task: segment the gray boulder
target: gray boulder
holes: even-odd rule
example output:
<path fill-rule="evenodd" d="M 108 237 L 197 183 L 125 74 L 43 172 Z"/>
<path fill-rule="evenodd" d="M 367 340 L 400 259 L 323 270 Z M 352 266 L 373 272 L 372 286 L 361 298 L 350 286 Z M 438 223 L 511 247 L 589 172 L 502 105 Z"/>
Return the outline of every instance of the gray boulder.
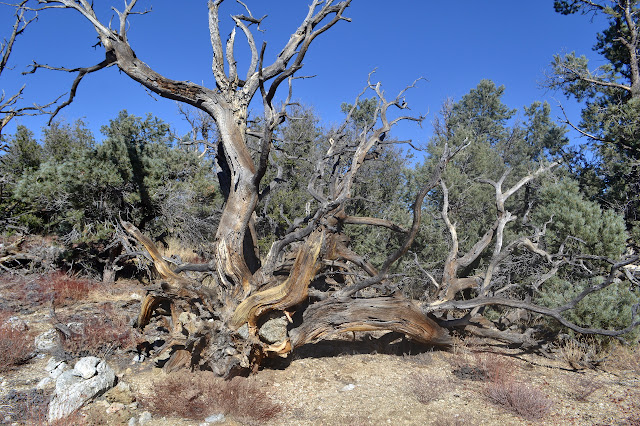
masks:
<path fill-rule="evenodd" d="M 96 366 L 94 357 L 85 357 L 90 359 L 83 358 L 76 363 L 76 367 L 80 364 L 80 371 L 75 369 L 64 371 L 56 380 L 56 387 L 49 405 L 49 413 L 48 420 L 51 422 L 61 419 L 69 415 L 84 405 L 84 404 L 102 394 L 114 386 L 116 381 L 116 376 L 114 370 L 107 365 L 105 361 L 99 361 Z M 87 366 L 93 365 L 94 373 L 90 378 L 83 378 L 88 375 L 88 370 L 82 370 Z"/>

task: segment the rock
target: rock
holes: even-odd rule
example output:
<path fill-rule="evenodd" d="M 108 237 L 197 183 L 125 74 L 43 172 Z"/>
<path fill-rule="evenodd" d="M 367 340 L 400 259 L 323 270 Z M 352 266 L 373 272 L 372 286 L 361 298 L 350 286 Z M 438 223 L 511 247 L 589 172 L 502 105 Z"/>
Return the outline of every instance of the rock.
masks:
<path fill-rule="evenodd" d="M 115 402 L 108 407 L 106 411 L 107 414 L 112 414 L 119 411 L 123 410 L 125 407 L 125 405 L 121 403 L 117 402 Z"/>
<path fill-rule="evenodd" d="M 54 382 L 53 378 L 49 377 L 46 377 L 41 380 L 40 380 L 36 386 L 36 389 L 41 390 L 45 389 L 49 387 L 54 384 Z"/>
<path fill-rule="evenodd" d="M 69 415 L 81 407 L 87 402 L 102 394 L 115 385 L 116 378 L 114 370 L 107 365 L 105 361 L 100 361 L 95 368 L 95 373 L 91 378 L 86 379 L 74 369 L 63 372 L 56 380 L 56 387 L 49 406 L 49 422 L 53 422 Z M 89 365 L 94 361 L 83 361 Z"/>
<path fill-rule="evenodd" d="M 148 411 L 144 411 L 140 416 L 138 421 L 141 426 L 146 424 L 150 422 L 152 418 L 152 416 L 150 412 Z"/>
<path fill-rule="evenodd" d="M 72 370 L 67 370 L 60 374 L 56 379 L 56 388 L 55 393 L 62 393 L 68 388 L 76 383 L 80 382 L 83 379 L 79 376 Z"/>
<path fill-rule="evenodd" d="M 137 421 L 136 417 L 131 417 L 128 422 L 128 426 L 136 426 L 138 423 L 138 419 Z"/>
<path fill-rule="evenodd" d="M 142 300 L 143 298 L 142 296 L 136 293 L 131 293 L 130 298 L 130 299 L 135 300 Z"/>
<path fill-rule="evenodd" d="M 60 344 L 60 338 L 57 331 L 53 328 L 40 334 L 35 338 L 35 347 L 37 351 L 42 352 L 51 352 L 58 348 Z"/>
<path fill-rule="evenodd" d="M 205 417 L 205 422 L 210 423 L 220 423 L 225 421 L 225 417 L 224 414 L 221 413 L 217 414 L 211 415 L 206 418 Z"/>
<path fill-rule="evenodd" d="M 259 336 L 265 341 L 269 343 L 275 343 L 284 341 L 287 337 L 287 328 L 289 323 L 285 315 L 276 313 L 272 313 L 260 328 L 259 331 Z"/>
<path fill-rule="evenodd" d="M 83 357 L 75 364 L 74 369 L 83 379 L 88 379 L 92 377 L 96 374 L 96 367 L 101 361 L 98 357 Z"/>
<path fill-rule="evenodd" d="M 349 384 L 345 386 L 340 390 L 343 391 L 350 391 L 356 388 L 354 384 Z"/>
<path fill-rule="evenodd" d="M 17 332 L 23 332 L 29 330 L 26 322 L 20 318 L 16 316 L 12 316 L 7 319 L 1 326 L 0 324 L 0 329 L 4 329 Z"/>
<path fill-rule="evenodd" d="M 120 381 L 117 385 L 105 393 L 104 397 L 108 402 L 113 403 L 131 404 L 135 401 L 135 397 L 131 391 L 130 387 L 126 382 Z"/>
<path fill-rule="evenodd" d="M 46 367 L 45 365 L 45 370 L 49 373 L 55 370 L 63 361 L 59 360 L 55 357 L 51 357 L 47 362 Z"/>

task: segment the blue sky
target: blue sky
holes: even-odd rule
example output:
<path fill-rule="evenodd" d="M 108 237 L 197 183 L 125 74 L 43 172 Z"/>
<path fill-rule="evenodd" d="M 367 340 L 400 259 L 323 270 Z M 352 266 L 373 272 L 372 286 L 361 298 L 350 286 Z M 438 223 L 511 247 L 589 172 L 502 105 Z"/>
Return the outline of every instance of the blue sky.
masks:
<path fill-rule="evenodd" d="M 504 102 L 511 107 L 520 109 L 536 100 L 546 100 L 552 105 L 554 117 L 561 114 L 556 103 L 563 102 L 572 120 L 578 121 L 580 107 L 559 93 L 547 92 L 539 86 L 554 54 L 573 51 L 590 57 L 595 67 L 603 62 L 590 50 L 605 23 L 582 16 L 563 16 L 554 12 L 552 0 L 466 0 L 454 2 L 423 0 L 354 0 L 345 13 L 353 22 L 341 22 L 317 39 L 312 45 L 299 75 L 317 75 L 312 79 L 298 81 L 294 88 L 294 98 L 314 107 L 326 126 L 341 121 L 340 103 L 353 101 L 366 82 L 367 74 L 376 67 L 375 80 L 381 82 L 388 95 L 392 96 L 419 77 L 426 78 L 406 95 L 413 113 L 429 115 L 422 129 L 414 124 L 403 125 L 392 132 L 396 137 L 427 143 L 431 132 L 430 122 L 447 96 L 457 100 L 485 78 L 506 87 Z M 26 83 L 24 101 L 44 103 L 68 91 L 74 76 L 66 73 L 42 70 L 27 76 L 19 75 L 33 60 L 54 66 L 77 67 L 97 64 L 105 57 L 101 48 L 92 48 L 97 39 L 89 23 L 73 10 L 42 11 L 38 21 L 17 41 L 10 65 L 14 68 L 0 77 L 1 88 L 9 95 Z M 129 39 L 138 57 L 167 77 L 213 86 L 206 1 L 169 2 L 140 0 L 139 7 L 152 7 L 151 13 L 131 17 Z M 150 112 L 170 123 L 179 135 L 189 129 L 178 113 L 175 102 L 150 95 L 139 85 L 113 67 L 87 76 L 80 85 L 75 101 L 57 116 L 71 122 L 83 116 L 100 141 L 99 128 L 123 109 L 141 117 Z M 268 15 L 262 26 L 267 43 L 266 62 L 270 63 L 307 12 L 308 0 L 245 1 L 255 16 Z M 231 29 L 229 15 L 243 11 L 235 1 L 227 0 L 221 8 L 222 34 L 228 34 Z M 38 134 L 47 119 L 37 117 L 16 119 L 4 132 L 13 134 L 16 124 L 24 124 Z M 11 21 L 8 6 L 0 6 L 0 26 L 6 35 Z M 100 0 L 98 14 L 104 22 L 112 15 L 106 1 Z M 244 39 L 239 35 L 236 39 L 240 71 L 246 62 L 241 56 Z M 122 8 L 122 1 L 116 1 L 114 5 Z"/>

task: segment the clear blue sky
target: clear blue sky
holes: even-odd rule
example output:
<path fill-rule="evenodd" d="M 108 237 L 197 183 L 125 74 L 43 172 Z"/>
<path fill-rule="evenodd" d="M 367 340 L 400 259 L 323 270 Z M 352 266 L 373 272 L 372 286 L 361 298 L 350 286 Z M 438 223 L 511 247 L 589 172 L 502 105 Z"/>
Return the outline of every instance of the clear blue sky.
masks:
<path fill-rule="evenodd" d="M 368 72 L 377 67 L 376 76 L 391 97 L 418 77 L 426 78 L 406 96 L 414 113 L 430 113 L 422 130 L 414 124 L 402 126 L 393 132 L 395 136 L 423 143 L 430 139 L 430 123 L 446 97 L 458 99 L 485 78 L 506 86 L 505 104 L 520 109 L 536 100 L 546 100 L 552 104 L 554 117 L 561 113 L 556 105 L 559 100 L 566 106 L 571 119 L 578 121 L 580 107 L 560 94 L 546 92 L 538 86 L 554 54 L 573 51 L 591 57 L 594 66 L 602 63 L 591 50 L 596 34 L 605 24 L 579 15 L 565 17 L 554 12 L 552 0 L 470 0 L 453 2 L 424 0 L 355 0 L 345 13 L 353 22 L 341 22 L 314 42 L 299 75 L 317 75 L 314 79 L 298 81 L 294 88 L 294 98 L 314 107 L 325 124 L 338 123 L 342 117 L 339 106 L 343 102 L 352 102 L 365 83 Z M 129 39 L 138 57 L 160 73 L 177 80 L 189 80 L 212 87 L 211 52 L 208 32 L 206 0 L 177 2 L 140 0 L 139 7 L 152 7 L 151 14 L 132 16 Z M 41 11 L 39 20 L 18 40 L 10 64 L 14 69 L 1 77 L 1 87 L 8 95 L 27 83 L 24 101 L 44 103 L 69 90 L 72 74 L 43 70 L 28 76 L 19 75 L 33 60 L 55 66 L 75 67 L 95 65 L 104 58 L 103 49 L 91 47 L 97 42 L 95 32 L 87 21 L 72 10 Z M 175 102 L 151 96 L 139 85 L 113 67 L 87 76 L 80 85 L 75 101 L 57 116 L 70 121 L 84 117 L 100 141 L 99 128 L 123 109 L 141 117 L 150 112 L 170 123 L 180 135 L 189 130 L 178 114 Z M 268 15 L 262 25 L 267 46 L 266 62 L 270 63 L 306 14 L 309 0 L 245 1 L 255 16 Z M 220 9 L 224 35 L 231 31 L 229 15 L 243 11 L 235 1 L 227 0 Z M 16 124 L 23 124 L 37 132 L 46 122 L 45 118 L 19 118 L 4 132 L 13 134 Z M 106 3 L 122 8 L 122 1 L 110 2 L 100 0 L 99 18 L 107 22 L 111 14 Z M 0 24 L 5 37 L 11 21 L 8 6 L 0 6 Z M 236 40 L 239 57 L 244 39 L 240 34 Z M 240 70 L 247 61 L 238 57 Z"/>

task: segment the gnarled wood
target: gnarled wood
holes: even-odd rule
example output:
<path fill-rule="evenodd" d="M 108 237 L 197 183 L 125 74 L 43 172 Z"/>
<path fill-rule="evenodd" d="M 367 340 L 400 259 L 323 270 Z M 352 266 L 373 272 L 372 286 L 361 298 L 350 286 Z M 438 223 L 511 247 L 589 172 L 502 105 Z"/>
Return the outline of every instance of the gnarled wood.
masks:
<path fill-rule="evenodd" d="M 363 299 L 339 300 L 335 298 L 329 298 L 310 307 L 304 312 L 302 325 L 291 331 L 291 347 L 295 348 L 307 343 L 311 343 L 334 336 L 339 333 L 354 331 L 366 331 L 387 330 L 403 333 L 413 340 L 430 345 L 450 345 L 452 341 L 446 330 L 422 313 L 420 309 L 410 301 L 402 298 L 394 297 L 378 297 L 369 299 Z"/>
<path fill-rule="evenodd" d="M 251 327 L 255 327 L 258 317 L 272 310 L 283 310 L 300 303 L 307 298 L 309 284 L 322 265 L 319 259 L 324 240 L 324 231 L 316 230 L 300 248 L 288 278 L 280 285 L 255 293 L 244 300 L 236 309 L 229 322 L 231 328 L 236 329 L 247 322 Z"/>

